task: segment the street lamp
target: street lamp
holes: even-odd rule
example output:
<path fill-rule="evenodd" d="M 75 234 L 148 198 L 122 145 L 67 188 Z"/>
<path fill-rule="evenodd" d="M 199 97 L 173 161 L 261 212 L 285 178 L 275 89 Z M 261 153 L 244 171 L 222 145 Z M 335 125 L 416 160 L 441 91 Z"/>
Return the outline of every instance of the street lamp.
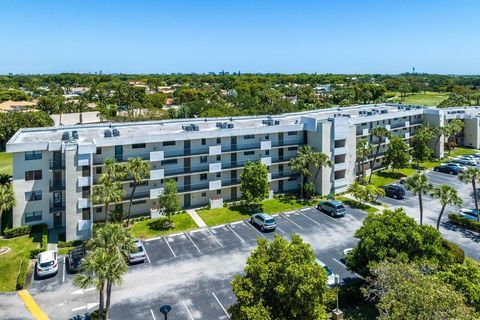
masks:
<path fill-rule="evenodd" d="M 171 306 L 169 305 L 162 305 L 164 306 L 160 307 L 160 311 L 163 315 L 164 313 L 165 320 L 167 320 L 167 316 L 168 314 L 171 310 Z"/>
<path fill-rule="evenodd" d="M 340 279 L 339 275 L 335 274 L 334 278 L 335 282 L 336 290 L 336 309 L 332 311 L 333 315 L 332 319 L 335 320 L 342 320 L 343 318 L 343 313 L 339 308 L 339 293 Z"/>
<path fill-rule="evenodd" d="M 336 310 L 339 310 L 339 288 L 340 278 L 338 274 L 335 274 L 334 279 L 336 290 Z"/>

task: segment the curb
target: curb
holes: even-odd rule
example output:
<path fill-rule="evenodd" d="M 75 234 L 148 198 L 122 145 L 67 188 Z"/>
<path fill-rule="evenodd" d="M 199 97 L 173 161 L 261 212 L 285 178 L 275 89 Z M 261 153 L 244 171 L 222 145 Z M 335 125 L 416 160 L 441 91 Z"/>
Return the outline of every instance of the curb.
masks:
<path fill-rule="evenodd" d="M 24 289 L 17 292 L 18 295 L 32 315 L 36 320 L 47 320 L 49 319 L 47 315 L 45 313 L 39 306 L 27 290 Z"/>

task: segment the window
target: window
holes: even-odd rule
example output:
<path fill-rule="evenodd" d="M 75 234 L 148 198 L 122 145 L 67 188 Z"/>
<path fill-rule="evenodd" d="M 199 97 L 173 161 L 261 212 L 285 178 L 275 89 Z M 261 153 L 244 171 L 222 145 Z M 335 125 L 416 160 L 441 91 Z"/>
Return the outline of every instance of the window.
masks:
<path fill-rule="evenodd" d="M 166 165 L 177 164 L 177 159 L 169 159 L 167 160 L 163 160 L 161 163 L 161 165 Z"/>
<path fill-rule="evenodd" d="M 221 144 L 221 138 L 216 138 L 216 142 L 217 144 Z"/>
<path fill-rule="evenodd" d="M 216 157 L 216 161 L 221 161 L 221 155 L 217 155 Z"/>
<path fill-rule="evenodd" d="M 265 152 L 265 156 L 266 154 L 268 157 L 269 153 L 269 150 L 266 150 Z"/>
<path fill-rule="evenodd" d="M 219 195 L 221 194 L 221 189 L 217 189 L 219 190 L 216 190 L 216 194 Z"/>
<path fill-rule="evenodd" d="M 132 144 L 132 149 L 137 149 L 146 148 L 146 144 L 144 143 L 139 143 L 137 144 Z"/>
<path fill-rule="evenodd" d="M 207 174 L 205 173 L 201 174 L 200 175 L 200 180 L 207 180 Z"/>
<path fill-rule="evenodd" d="M 244 152 L 244 154 L 245 156 L 250 155 L 254 155 L 255 153 L 255 151 L 248 151 Z"/>
<path fill-rule="evenodd" d="M 137 201 L 133 201 L 132 204 L 133 205 L 143 204 L 146 203 L 146 200 L 139 200 Z"/>
<path fill-rule="evenodd" d="M 102 207 L 96 207 L 95 210 L 96 213 L 101 213 L 102 211 Z"/>
<path fill-rule="evenodd" d="M 25 212 L 25 222 L 27 223 L 31 222 L 40 221 L 42 220 L 42 211 L 33 211 L 29 212 Z"/>
<path fill-rule="evenodd" d="M 25 160 L 37 160 L 42 159 L 42 152 L 40 151 L 28 151 L 26 152 L 25 153 Z"/>
<path fill-rule="evenodd" d="M 266 140 L 269 140 L 269 134 L 266 134 L 265 137 Z"/>
<path fill-rule="evenodd" d="M 26 181 L 33 180 L 41 180 L 42 178 L 42 170 L 34 170 L 32 171 L 26 171 L 25 174 L 25 179 Z"/>
<path fill-rule="evenodd" d="M 202 138 L 204 139 L 201 139 L 201 145 L 205 145 L 206 143 L 206 139 Z"/>
<path fill-rule="evenodd" d="M 367 123 L 362 123 L 361 126 L 367 126 Z"/>
<path fill-rule="evenodd" d="M 98 155 L 102 154 L 102 148 L 101 147 L 97 147 L 96 150 L 96 154 Z"/>
<path fill-rule="evenodd" d="M 253 135 L 245 135 L 244 137 L 245 141 L 247 139 L 253 139 L 256 137 Z"/>
<path fill-rule="evenodd" d="M 299 133 L 296 131 L 289 131 L 287 134 L 289 136 L 296 135 Z"/>
<path fill-rule="evenodd" d="M 201 195 L 202 197 L 206 197 L 206 192 L 202 192 Z"/>
<path fill-rule="evenodd" d="M 42 191 L 40 190 L 35 190 L 37 191 L 25 192 L 25 201 L 33 201 L 42 200 Z"/>
<path fill-rule="evenodd" d="M 397 118 L 392 119 L 395 121 L 396 121 L 399 119 Z"/>
<path fill-rule="evenodd" d="M 221 176 L 221 172 L 217 172 L 216 174 L 216 178 L 220 178 Z"/>
<path fill-rule="evenodd" d="M 207 161 L 207 156 L 201 156 L 200 159 L 201 164 L 202 163 L 206 163 Z"/>
<path fill-rule="evenodd" d="M 164 146 L 171 146 L 176 144 L 176 142 L 174 141 L 165 141 L 161 144 Z"/>
<path fill-rule="evenodd" d="M 287 150 L 290 151 L 294 151 L 298 150 L 298 147 L 296 146 L 292 146 L 294 147 L 288 147 Z"/>
<path fill-rule="evenodd" d="M 101 174 L 102 172 L 102 168 L 100 167 L 96 167 L 96 174 Z"/>

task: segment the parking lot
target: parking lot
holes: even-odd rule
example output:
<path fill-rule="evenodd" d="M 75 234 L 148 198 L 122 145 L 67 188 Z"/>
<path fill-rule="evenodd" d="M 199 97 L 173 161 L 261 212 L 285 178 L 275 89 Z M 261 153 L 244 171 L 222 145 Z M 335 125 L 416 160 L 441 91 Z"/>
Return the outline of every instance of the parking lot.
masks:
<path fill-rule="evenodd" d="M 164 304 L 169 304 L 173 307 L 171 315 L 173 319 L 228 319 L 228 307 L 235 302 L 235 297 L 231 289 L 230 282 L 234 274 L 241 273 L 250 252 L 256 245 L 256 237 L 264 237 L 270 240 L 276 235 L 288 238 L 293 234 L 300 234 L 312 247 L 317 257 L 330 267 L 334 273 L 339 274 L 342 281 L 349 281 L 356 277 L 345 268 L 342 258 L 343 249 L 355 246 L 354 231 L 360 226 L 365 215 L 363 211 L 347 208 L 347 215 L 342 218 L 333 218 L 313 208 L 307 208 L 302 210 L 283 213 L 275 216 L 278 228 L 273 232 L 263 233 L 246 221 L 242 221 L 148 240 L 144 242 L 147 258 L 145 262 L 131 266 L 123 286 L 114 288 L 110 319 L 163 319 L 158 308 Z M 72 285 L 71 280 L 73 276 L 64 271 L 62 256 L 59 262 L 59 273 L 52 278 L 39 280 L 33 279 L 29 290 L 40 305 L 52 319 L 82 318 L 84 314 L 96 307 L 97 293 L 94 289 L 80 290 Z"/>
<path fill-rule="evenodd" d="M 448 214 L 452 212 L 458 212 L 460 207 L 447 206 L 444 214 L 442 218 L 440 230 L 446 239 L 451 241 L 457 244 L 465 251 L 466 255 L 476 259 L 480 259 L 480 234 L 452 225 L 448 221 Z M 426 173 L 429 180 L 434 186 L 445 184 L 449 185 L 455 188 L 464 202 L 463 208 L 474 208 L 473 191 L 470 183 L 467 184 L 460 181 L 457 176 L 438 172 L 431 171 Z M 419 211 L 418 196 L 412 195 L 408 190 L 404 199 L 399 200 L 387 197 L 381 198 L 380 201 L 394 208 L 403 207 L 409 215 L 419 221 Z M 434 199 L 428 195 L 423 196 L 424 217 L 423 222 L 436 227 L 436 222 L 441 209 L 441 205 L 438 199 Z M 480 164 L 476 166 L 480 169 Z"/>

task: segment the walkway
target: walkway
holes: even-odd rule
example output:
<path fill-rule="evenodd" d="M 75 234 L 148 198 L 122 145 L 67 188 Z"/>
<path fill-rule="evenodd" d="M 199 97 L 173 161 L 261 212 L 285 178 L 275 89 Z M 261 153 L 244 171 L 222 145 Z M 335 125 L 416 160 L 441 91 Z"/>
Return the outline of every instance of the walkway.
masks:
<path fill-rule="evenodd" d="M 54 228 L 48 230 L 48 235 L 47 250 L 57 250 L 58 238 L 58 230 Z"/>
<path fill-rule="evenodd" d="M 202 228 L 207 227 L 206 223 L 204 222 L 194 209 L 190 209 L 186 211 L 194 221 L 198 226 L 198 227 Z"/>

